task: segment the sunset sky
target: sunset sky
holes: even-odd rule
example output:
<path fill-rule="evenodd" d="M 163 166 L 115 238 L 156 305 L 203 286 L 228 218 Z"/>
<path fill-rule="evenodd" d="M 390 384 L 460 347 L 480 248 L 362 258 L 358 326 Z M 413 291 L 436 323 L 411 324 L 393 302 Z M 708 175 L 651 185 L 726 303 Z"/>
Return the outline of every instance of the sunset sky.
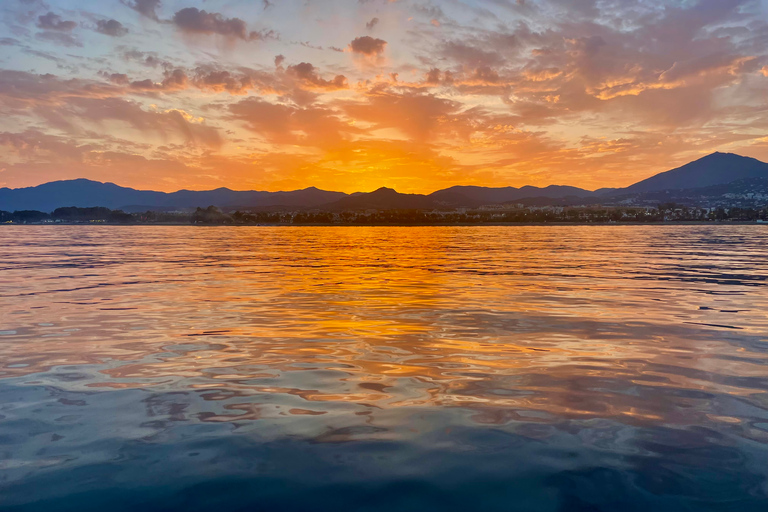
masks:
<path fill-rule="evenodd" d="M 768 0 L 432 0 L 2 0 L 0 12 L 0 185 L 14 188 L 79 177 L 153 190 L 230 188 L 287 191 L 311 186 L 347 192 L 369 191 L 385 185 L 403 192 L 428 192 L 458 184 L 508 186 L 563 184 L 592 189 L 627 185 L 719 149 L 768 160 Z"/>

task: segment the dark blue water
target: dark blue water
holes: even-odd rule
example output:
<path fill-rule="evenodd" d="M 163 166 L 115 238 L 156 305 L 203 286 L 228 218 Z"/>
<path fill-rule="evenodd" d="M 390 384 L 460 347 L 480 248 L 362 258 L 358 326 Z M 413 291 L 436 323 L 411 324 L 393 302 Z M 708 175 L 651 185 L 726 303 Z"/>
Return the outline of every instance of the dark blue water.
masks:
<path fill-rule="evenodd" d="M 112 511 L 134 510 L 353 511 L 767 511 L 768 503 L 768 230 L 764 226 L 383 228 L 18 227 L 0 228 L 0 506 L 1 510 Z"/>

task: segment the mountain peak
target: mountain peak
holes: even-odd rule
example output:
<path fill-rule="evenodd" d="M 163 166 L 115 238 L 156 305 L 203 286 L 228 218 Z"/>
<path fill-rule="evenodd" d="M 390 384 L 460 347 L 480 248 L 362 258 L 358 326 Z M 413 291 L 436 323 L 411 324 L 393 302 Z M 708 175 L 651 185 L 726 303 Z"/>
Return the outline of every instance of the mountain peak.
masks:
<path fill-rule="evenodd" d="M 712 153 L 703 157 L 702 159 L 713 158 L 731 157 L 740 158 L 747 158 L 733 153 L 716 151 Z"/>
<path fill-rule="evenodd" d="M 715 151 L 699 159 L 690 163 L 694 163 L 703 160 L 717 160 L 715 159 L 723 160 L 728 159 L 734 161 L 750 161 L 755 159 L 734 153 L 728 152 Z"/>
<path fill-rule="evenodd" d="M 391 193 L 397 194 L 396 190 L 386 187 L 381 187 L 370 193 L 381 194 L 385 194 L 383 193 L 391 194 L 393 194 Z"/>
<path fill-rule="evenodd" d="M 725 153 L 717 151 L 675 169 L 658 174 L 628 187 L 624 190 L 632 193 L 707 187 L 727 184 L 739 179 L 758 178 L 768 177 L 768 164 L 753 158 L 747 157 L 732 153 Z"/>

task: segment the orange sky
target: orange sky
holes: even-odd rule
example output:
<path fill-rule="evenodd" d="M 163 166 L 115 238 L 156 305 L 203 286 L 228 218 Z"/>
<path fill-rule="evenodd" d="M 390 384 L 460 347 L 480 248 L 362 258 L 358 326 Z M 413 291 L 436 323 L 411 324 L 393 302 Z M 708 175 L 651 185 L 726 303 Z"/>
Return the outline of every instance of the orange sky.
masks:
<path fill-rule="evenodd" d="M 287 0 L 283 1 L 223 0 L 124 0 L 113 2 L 80 0 L 9 0 L 0 7 L 5 36 L 0 38 L 0 185 L 15 188 L 56 180 L 83 177 L 137 188 L 167 191 L 227 187 L 235 189 L 288 190 L 312 186 L 346 192 L 369 191 L 385 185 L 403 192 L 428 192 L 458 184 L 509 186 L 562 184 L 591 189 L 624 186 L 717 150 L 768 159 L 768 0 L 633 1 L 583 0 Z"/>

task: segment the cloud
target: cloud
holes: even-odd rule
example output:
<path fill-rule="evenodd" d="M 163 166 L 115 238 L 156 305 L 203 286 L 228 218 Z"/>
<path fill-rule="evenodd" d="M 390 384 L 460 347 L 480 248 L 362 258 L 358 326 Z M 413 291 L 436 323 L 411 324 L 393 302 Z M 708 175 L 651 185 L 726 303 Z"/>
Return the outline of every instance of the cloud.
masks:
<path fill-rule="evenodd" d="M 63 138 L 47 134 L 39 130 L 29 129 L 21 133 L 5 132 L 0 132 L 0 145 L 19 157 L 29 160 L 52 160 L 57 158 L 61 161 L 83 162 L 83 152 L 93 148 L 93 146 L 78 146 Z"/>
<path fill-rule="evenodd" d="M 96 31 L 102 34 L 114 37 L 122 37 L 128 33 L 128 29 L 122 25 L 119 21 L 112 19 L 107 20 L 96 20 Z"/>
<path fill-rule="evenodd" d="M 743 73 L 745 67 L 750 66 L 757 69 L 757 59 L 753 57 L 743 57 L 735 55 L 721 54 L 710 54 L 701 57 L 682 62 L 676 62 L 668 69 L 659 75 L 659 80 L 663 82 L 673 82 L 683 80 L 689 80 L 693 78 L 709 76 L 723 73 L 728 74 L 735 75 Z"/>
<path fill-rule="evenodd" d="M 137 12 L 143 16 L 156 21 L 159 21 L 157 10 L 161 7 L 162 3 L 161 0 L 120 0 L 123 4 Z"/>
<path fill-rule="evenodd" d="M 264 29 L 257 31 L 252 31 L 249 33 L 248 40 L 253 41 L 280 40 L 279 34 L 276 31 L 268 29 Z"/>
<path fill-rule="evenodd" d="M 47 31 L 36 33 L 35 37 L 40 40 L 52 42 L 58 45 L 68 47 L 82 47 L 82 43 L 77 38 L 71 34 L 63 32 Z"/>
<path fill-rule="evenodd" d="M 250 41 L 272 39 L 278 38 L 277 34 L 271 30 L 252 31 L 248 32 L 246 23 L 241 18 L 226 18 L 219 13 L 209 12 L 192 7 L 188 7 L 180 10 L 174 14 L 172 21 L 182 32 L 193 34 L 219 35 L 226 38 Z"/>
<path fill-rule="evenodd" d="M 369 36 L 362 36 L 354 39 L 348 46 L 352 52 L 368 56 L 377 56 L 383 53 L 387 45 L 387 41 Z"/>
<path fill-rule="evenodd" d="M 424 82 L 428 85 L 453 84 L 454 80 L 453 74 L 449 71 L 442 71 L 438 68 L 433 68 L 424 73 Z"/>
<path fill-rule="evenodd" d="M 115 74 L 109 76 L 110 84 L 101 83 L 77 79 L 63 80 L 53 75 L 37 75 L 19 71 L 0 70 L 0 107 L 17 114 L 42 118 L 49 126 L 71 133 L 80 133 L 90 125 L 111 121 L 119 121 L 141 132 L 150 132 L 169 137 L 180 137 L 188 144 L 200 144 L 214 148 L 221 147 L 222 140 L 216 128 L 207 125 L 205 121 L 186 114 L 179 109 L 162 110 L 157 108 L 145 109 L 141 103 L 120 97 L 128 91 L 135 90 L 139 92 L 184 89 L 189 78 L 180 69 L 167 72 L 164 81 L 157 85 L 150 81 L 130 82 L 126 88 L 127 75 Z"/>
<path fill-rule="evenodd" d="M 220 14 L 196 9 L 198 8 L 188 7 L 176 12 L 172 20 L 175 25 L 183 31 L 191 33 L 216 34 L 224 36 L 237 38 L 245 40 L 248 36 L 245 22 L 238 18 L 225 18 Z"/>
<path fill-rule="evenodd" d="M 46 30 L 50 30 L 66 32 L 72 31 L 77 26 L 77 22 L 63 20 L 60 16 L 52 12 L 38 16 L 37 27 Z"/>
<path fill-rule="evenodd" d="M 441 52 L 442 56 L 462 65 L 473 69 L 478 67 L 489 66 L 494 66 L 502 64 L 505 60 L 500 53 L 494 50 L 484 50 L 463 42 L 451 41 L 444 44 Z"/>
<path fill-rule="evenodd" d="M 252 96 L 229 106 L 230 115 L 228 119 L 242 121 L 249 130 L 259 134 L 272 143 L 302 146 L 310 146 L 329 149 L 334 147 L 353 134 L 360 131 L 343 120 L 338 113 L 328 108 L 315 106 L 300 107 L 292 105 L 271 103 Z"/>
<path fill-rule="evenodd" d="M 369 31 L 373 29 L 380 21 L 379 17 L 375 17 L 366 23 L 366 27 Z"/>
<path fill-rule="evenodd" d="M 498 73 L 489 66 L 483 66 L 476 68 L 471 78 L 472 81 L 483 84 L 495 84 L 500 83 L 501 79 Z"/>
<path fill-rule="evenodd" d="M 174 66 L 168 61 L 159 57 L 154 52 L 144 52 L 133 49 L 127 49 L 122 52 L 122 58 L 128 61 L 133 61 L 138 62 L 145 66 L 155 68 L 159 67 L 166 68 L 170 68 Z"/>
<path fill-rule="evenodd" d="M 167 92 L 187 89 L 188 85 L 189 79 L 186 73 L 183 69 L 177 68 L 175 69 L 167 69 L 164 73 L 164 77 L 162 81 L 158 83 L 148 79 L 130 82 L 130 89 L 137 91 L 160 91 Z"/>
<path fill-rule="evenodd" d="M 37 106 L 52 107 L 65 103 L 69 98 L 78 97 L 106 97 L 114 95 L 117 91 L 112 85 L 104 85 L 81 79 L 64 80 L 52 74 L 38 74 L 12 70 L 0 70 L 0 105 L 16 113 L 22 113 Z"/>
<path fill-rule="evenodd" d="M 234 95 L 243 95 L 253 90 L 258 91 L 263 94 L 279 89 L 278 81 L 271 75 L 267 73 L 244 69 L 237 72 L 205 66 L 195 68 L 192 74 L 192 84 L 202 90 L 219 93 L 224 92 Z"/>
<path fill-rule="evenodd" d="M 112 83 L 118 85 L 127 85 L 131 82 L 126 74 L 118 73 L 112 73 L 107 76 L 108 80 Z"/>
<path fill-rule="evenodd" d="M 408 92 L 398 93 L 382 91 L 370 93 L 364 102 L 352 101 L 340 103 L 343 110 L 350 118 L 372 124 L 376 129 L 391 128 L 395 129 L 411 140 L 425 142 L 434 139 L 438 136 L 468 139 L 472 131 L 471 112 L 462 112 L 463 107 L 461 103 L 433 95 L 416 92 Z"/>
<path fill-rule="evenodd" d="M 217 129 L 205 124 L 203 120 L 197 118 L 180 109 L 161 109 L 145 110 L 140 103 L 119 98 L 78 98 L 71 101 L 70 105 L 62 108 L 68 115 L 75 116 L 81 120 L 99 123 L 110 120 L 122 122 L 144 133 L 152 132 L 167 136 L 180 136 L 186 143 L 194 145 L 199 144 L 214 148 L 219 148 L 223 141 Z"/>
<path fill-rule="evenodd" d="M 318 75 L 317 70 L 311 63 L 303 62 L 299 64 L 287 67 L 287 73 L 297 78 L 310 87 L 329 90 L 344 89 L 348 87 L 347 78 L 343 75 L 337 75 L 331 80 L 325 80 Z"/>

